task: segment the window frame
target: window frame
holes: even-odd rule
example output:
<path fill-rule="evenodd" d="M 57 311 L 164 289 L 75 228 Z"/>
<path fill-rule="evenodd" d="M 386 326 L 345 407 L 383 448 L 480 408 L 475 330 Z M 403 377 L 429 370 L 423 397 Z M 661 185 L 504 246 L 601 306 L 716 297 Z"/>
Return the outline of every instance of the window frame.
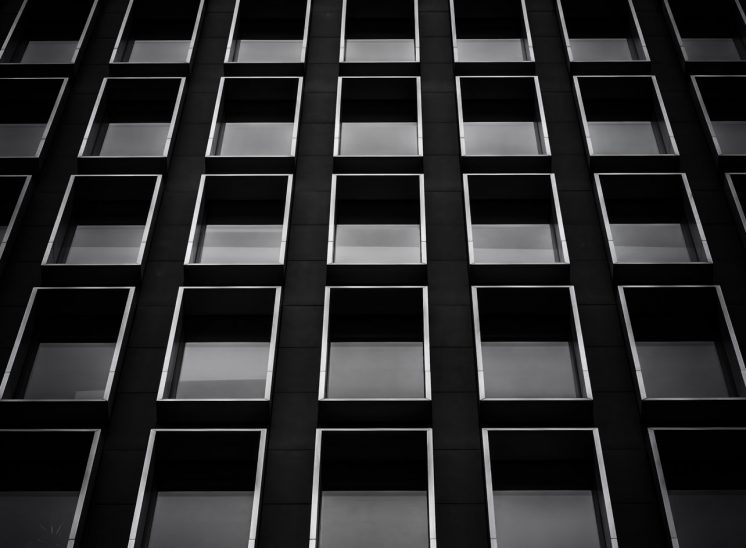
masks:
<path fill-rule="evenodd" d="M 16 225 L 21 223 L 19 220 L 22 215 L 27 203 L 32 176 L 30 175 L 0 175 L 0 185 L 4 184 L 6 180 L 18 179 L 22 181 L 20 190 L 16 200 L 4 234 L 0 240 L 0 274 L 6 261 L 7 255 L 14 242 L 16 235 Z"/>
<path fill-rule="evenodd" d="M 727 172 L 725 177 L 727 188 L 727 193 L 729 201 L 743 244 L 746 246 L 746 212 L 744 208 L 746 205 L 746 198 L 742 203 L 738 190 L 738 186 L 746 186 L 746 172 Z M 737 182 L 744 179 L 744 183 Z"/>

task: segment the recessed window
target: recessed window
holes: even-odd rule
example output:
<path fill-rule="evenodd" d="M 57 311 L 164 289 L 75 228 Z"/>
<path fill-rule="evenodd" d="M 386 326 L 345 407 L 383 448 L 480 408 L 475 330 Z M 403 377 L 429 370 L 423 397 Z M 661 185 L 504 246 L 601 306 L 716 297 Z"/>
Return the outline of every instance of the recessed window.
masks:
<path fill-rule="evenodd" d="M 724 300 L 718 286 L 662 287 L 640 287 L 629 286 L 620 288 L 620 296 L 628 330 L 627 335 L 641 398 L 724 398 L 744 395 L 744 367 Z"/>
<path fill-rule="evenodd" d="M 425 261 L 424 217 L 424 205 L 422 201 L 424 193 L 423 177 L 416 175 L 403 175 L 343 176 L 335 176 L 332 196 L 333 206 L 329 240 L 329 262 L 343 264 L 404 264 L 421 263 Z"/>
<path fill-rule="evenodd" d="M 315 465 L 311 543 L 323 548 L 346 548 L 353 545 L 359 548 L 434 548 L 435 542 L 434 501 L 433 485 L 429 477 L 432 466 L 432 439 L 430 430 L 379 430 L 375 431 L 333 430 L 319 430 Z"/>
<path fill-rule="evenodd" d="M 590 394 L 585 354 L 573 290 L 568 287 L 480 287 L 473 288 L 473 295 L 481 398 L 545 399 L 587 398 Z"/>
<path fill-rule="evenodd" d="M 746 61 L 746 18 L 742 9 L 738 4 L 738 0 L 714 0 L 705 7 L 695 3 L 670 1 L 666 0 L 665 5 L 675 35 L 679 42 L 684 60 L 690 62 Z"/>
<path fill-rule="evenodd" d="M 727 173 L 726 178 L 729 191 L 730 203 L 736 218 L 743 241 L 746 242 L 746 173 Z"/>
<path fill-rule="evenodd" d="M 430 395 L 428 332 L 425 289 L 418 287 L 396 288 L 350 288 L 335 287 L 327 289 L 325 319 L 326 339 L 323 343 L 321 373 L 321 397 L 334 399 L 423 399 Z"/>
<path fill-rule="evenodd" d="M 0 265 L 6 248 L 10 244 L 14 227 L 25 201 L 30 183 L 30 176 L 0 176 Z"/>
<path fill-rule="evenodd" d="M 605 223 L 613 263 L 682 263 L 710 261 L 708 249 L 688 184 L 681 174 L 644 174 L 622 175 L 602 174 L 596 176 L 596 189 Z"/>
<path fill-rule="evenodd" d="M 0 464 L 5 471 L 0 484 L 0 545 L 9 547 L 54 547 L 78 545 L 80 518 L 84 518 L 84 510 L 100 434 L 97 430 L 38 431 L 22 430 L 1 430 L 0 435 L 0 444 L 3 448 Z"/>
<path fill-rule="evenodd" d="M 477 264 L 543 264 L 568 262 L 567 247 L 565 240 L 555 182 L 551 175 L 465 175 L 464 182 L 471 263 Z"/>
<path fill-rule="evenodd" d="M 549 154 L 549 142 L 541 102 L 538 79 L 534 77 L 457 77 L 461 139 L 461 151 L 463 156 L 533 156 Z"/>
<path fill-rule="evenodd" d="M 160 176 L 74 176 L 71 180 L 49 243 L 43 264 L 93 265 L 142 264 L 159 192 Z"/>
<path fill-rule="evenodd" d="M 746 76 L 697 76 L 692 78 L 702 111 L 717 153 L 721 156 L 738 155 L 746 155 L 746 107 L 741 99 L 746 91 Z"/>
<path fill-rule="evenodd" d="M 47 64 L 54 65 L 75 63 L 84 41 L 97 4 L 97 0 L 84 0 L 70 4 L 63 3 L 53 0 L 30 0 L 23 4 L 0 51 L 0 62 L 5 63 L 32 64 Z"/>
<path fill-rule="evenodd" d="M 309 0 L 296 0 L 279 3 L 271 3 L 258 0 L 236 0 L 234 12 L 234 21 L 225 58 L 225 63 L 302 63 L 305 59 L 305 54 L 310 6 Z"/>
<path fill-rule="evenodd" d="M 171 147 L 172 137 L 185 83 L 184 78 L 106 78 L 102 85 L 94 112 L 80 150 L 80 157 L 166 157 Z"/>
<path fill-rule="evenodd" d="M 510 0 L 486 3 L 478 0 L 451 0 L 451 12 L 454 47 L 454 57 L 456 62 L 478 63 L 491 62 L 496 63 L 533 61 L 533 49 L 526 12 L 526 8 L 523 0 Z"/>
<path fill-rule="evenodd" d="M 204 0 L 130 0 L 127 13 L 111 58 L 111 63 L 190 63 L 202 16 Z"/>
<path fill-rule="evenodd" d="M 262 430 L 153 430 L 151 435 L 141 481 L 137 507 L 140 511 L 135 515 L 130 536 L 135 546 L 146 548 L 201 548 L 205 546 L 226 547 L 240 547 L 252 545 L 256 541 L 266 433 Z"/>
<path fill-rule="evenodd" d="M 342 42 L 340 62 L 419 62 L 418 8 L 416 0 L 382 0 L 372 3 L 365 0 L 344 0 Z"/>
<path fill-rule="evenodd" d="M 422 140 L 420 124 L 420 82 L 418 77 L 345 77 L 339 79 L 337 122 L 335 137 L 335 156 L 417 156 L 422 154 Z"/>
<path fill-rule="evenodd" d="M 616 536 L 597 429 L 505 430 L 483 430 L 488 506 L 490 513 L 490 534 L 493 545 L 508 548 L 548 546 L 582 548 L 600 548 L 616 545 Z"/>
<path fill-rule="evenodd" d="M 109 398 L 113 381 L 121 356 L 124 336 L 128 322 L 134 296 L 134 288 L 68 288 L 62 289 L 34 288 L 27 309 L 27 314 L 18 334 L 0 389 L 3 399 L 46 400 L 105 400 Z"/>

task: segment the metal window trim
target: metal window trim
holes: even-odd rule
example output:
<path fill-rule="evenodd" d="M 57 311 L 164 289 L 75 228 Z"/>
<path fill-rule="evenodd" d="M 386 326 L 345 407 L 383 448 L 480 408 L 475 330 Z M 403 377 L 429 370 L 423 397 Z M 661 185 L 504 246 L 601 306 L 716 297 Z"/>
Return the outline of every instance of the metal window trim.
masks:
<path fill-rule="evenodd" d="M 21 213 L 28 198 L 32 175 L 22 174 L 24 175 L 0 175 L 0 186 L 4 181 L 12 179 L 19 179 L 24 181 L 18 195 L 3 236 L 0 240 L 0 265 L 2 262 L 6 248 L 8 248 L 15 234 L 15 228 Z"/>
<path fill-rule="evenodd" d="M 746 78 L 746 75 L 738 74 L 699 74 L 690 76 L 690 80 L 697 103 L 699 107 L 698 112 L 699 116 L 706 128 L 710 138 L 710 144 L 718 158 L 737 158 L 741 159 L 746 158 L 746 152 L 741 153 L 729 154 L 723 153 L 722 148 L 719 141 L 697 80 L 705 78 L 712 79 L 722 79 L 721 81 L 733 78 Z"/>

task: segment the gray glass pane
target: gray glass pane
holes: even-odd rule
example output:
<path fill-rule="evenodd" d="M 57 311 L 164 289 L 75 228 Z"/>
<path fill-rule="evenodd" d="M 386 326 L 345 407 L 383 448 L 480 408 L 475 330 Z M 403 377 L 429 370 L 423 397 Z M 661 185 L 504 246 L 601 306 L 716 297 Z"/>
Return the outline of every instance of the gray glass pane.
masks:
<path fill-rule="evenodd" d="M 633 154 L 650 155 L 665 154 L 665 148 L 662 144 L 660 133 L 656 124 L 648 121 L 625 121 L 621 122 L 588 122 L 593 154 Z"/>
<path fill-rule="evenodd" d="M 746 154 L 746 121 L 713 121 L 712 126 L 722 154 Z"/>
<path fill-rule="evenodd" d="M 417 122 L 398 123 L 394 122 L 384 122 L 380 123 L 341 123 L 341 134 L 340 155 L 374 156 L 378 155 L 383 156 L 418 155 L 418 147 Z"/>
<path fill-rule="evenodd" d="M 415 55 L 415 41 L 412 39 L 374 39 L 370 40 L 354 39 L 346 39 L 345 61 L 350 62 L 414 62 L 416 58 Z"/>
<path fill-rule="evenodd" d="M 424 378 L 424 363 L 423 344 L 419 342 L 332 342 L 329 346 L 329 354 L 327 378 L 327 398 L 421 398 L 425 397 Z"/>
<path fill-rule="evenodd" d="M 321 495 L 321 510 L 319 534 L 319 548 L 425 548 L 429 546 L 428 503 L 426 492 L 412 491 L 324 491 Z"/>
<path fill-rule="evenodd" d="M 524 61 L 528 59 L 526 54 L 525 43 L 523 39 L 519 38 L 512 38 L 510 39 L 458 39 L 457 42 L 459 62 L 511 62 Z"/>
<path fill-rule="evenodd" d="M 46 124 L 0 124 L 0 156 L 11 157 L 17 156 L 22 157 L 35 157 L 45 130 Z"/>
<path fill-rule="evenodd" d="M 602 548 L 601 539 L 595 507 L 596 503 L 593 492 L 588 490 L 556 491 L 525 490 L 527 491 L 493 491 L 494 497 L 497 543 L 500 548 Z"/>
<path fill-rule="evenodd" d="M 235 264 L 249 264 L 278 263 L 280 259 L 280 249 L 282 238 L 282 225 L 225 225 L 211 224 L 205 226 L 202 244 L 197 262 L 206 263 Z"/>
<path fill-rule="evenodd" d="M 470 155 L 537 155 L 543 153 L 543 148 L 540 144 L 537 124 L 533 122 L 464 122 L 465 154 Z"/>
<path fill-rule="evenodd" d="M 478 224 L 472 226 L 472 231 L 475 259 L 476 263 L 553 263 L 558 261 L 553 235 L 553 227 L 548 224 Z"/>
<path fill-rule="evenodd" d="M 76 225 L 66 258 L 64 262 L 68 264 L 118 264 L 137 263 L 144 230 L 144 226 L 138 225 Z"/>
<path fill-rule="evenodd" d="M 592 39 L 585 38 L 581 39 L 570 39 L 571 49 L 574 61 L 630 61 L 634 59 L 629 42 L 626 38 L 594 38 Z"/>
<path fill-rule="evenodd" d="M 743 548 L 746 537 L 746 491 L 740 490 L 668 490 L 678 540 L 680 548 Z"/>
<path fill-rule="evenodd" d="M 8 227 L 5 225 L 0 225 L 0 243 L 4 241 Z"/>
<path fill-rule="evenodd" d="M 293 123 L 279 123 L 227 122 L 222 124 L 219 141 L 216 154 L 222 156 L 290 156 L 292 152 L 292 143 Z"/>
<path fill-rule="evenodd" d="M 20 63 L 39 63 L 58 64 L 71 63 L 75 52 L 77 48 L 77 41 L 30 40 L 25 47 Z"/>
<path fill-rule="evenodd" d="M 682 40 L 684 49 L 686 52 L 688 60 L 693 61 L 736 61 L 741 59 L 736 44 L 732 38 L 683 38 Z"/>
<path fill-rule="evenodd" d="M 133 40 L 127 61 L 135 63 L 186 63 L 190 44 L 190 40 Z"/>
<path fill-rule="evenodd" d="M 38 345 L 29 377 L 24 393 L 24 399 L 102 399 L 112 365 L 115 343 L 52 342 L 43 342 Z"/>
<path fill-rule="evenodd" d="M 183 346 L 180 368 L 175 397 L 180 399 L 211 398 L 264 398 L 269 356 L 269 342 L 186 342 Z"/>
<path fill-rule="evenodd" d="M 236 42 L 235 49 L 234 61 L 240 62 L 263 63 L 297 63 L 302 61 L 302 40 L 240 40 Z"/>
<path fill-rule="evenodd" d="M 562 341 L 482 341 L 482 354 L 484 374 L 485 394 L 487 398 L 574 398 L 579 396 L 573 352 L 570 343 Z"/>
<path fill-rule="evenodd" d="M 249 541 L 251 514 L 253 502 L 253 491 L 170 491 L 157 493 L 147 548 L 247 548 Z"/>
<path fill-rule="evenodd" d="M 727 397 L 729 393 L 722 362 L 716 344 L 712 341 L 665 341 L 661 342 L 637 341 L 636 345 L 646 393 L 649 398 L 694 398 Z"/>
<path fill-rule="evenodd" d="M 616 253 L 618 262 L 688 262 L 697 260 L 696 252 L 688 245 L 684 227 L 677 223 L 613 223 L 611 227 L 614 248 Z"/>
<path fill-rule="evenodd" d="M 103 128 L 105 132 L 98 156 L 165 156 L 165 148 L 170 127 L 170 123 L 109 123 Z"/>
<path fill-rule="evenodd" d="M 417 263 L 421 262 L 420 251 L 420 225 L 337 225 L 335 242 L 334 257 L 335 262 L 348 263 Z"/>
<path fill-rule="evenodd" d="M 74 515 L 78 499 L 78 492 L 22 491 L 0 491 L 0 546 L 11 548 L 67 548 Z"/>

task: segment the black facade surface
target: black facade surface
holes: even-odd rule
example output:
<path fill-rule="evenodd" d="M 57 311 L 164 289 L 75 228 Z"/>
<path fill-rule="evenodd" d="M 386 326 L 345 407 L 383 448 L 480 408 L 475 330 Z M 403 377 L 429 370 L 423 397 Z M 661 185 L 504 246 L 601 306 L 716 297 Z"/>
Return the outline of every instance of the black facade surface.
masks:
<path fill-rule="evenodd" d="M 436 531 L 438 548 L 490 547 L 482 440 L 482 427 L 552 428 L 559 425 L 555 412 L 531 421 L 504 421 L 480 408 L 478 381 L 468 251 L 449 0 L 419 0 L 420 64 L 427 247 L 427 271 L 432 385 L 431 418 L 433 438 Z M 327 257 L 337 91 L 342 0 L 312 0 L 303 86 L 270 415 L 267 448 L 257 544 L 258 548 L 297 548 L 308 547 L 314 467 L 325 289 L 328 284 Z M 555 174 L 570 259 L 570 283 L 575 290 L 593 392 L 592 419 L 571 426 L 598 427 L 620 548 L 662 548 L 670 545 L 647 435 L 648 424 L 642 418 L 615 281 L 609 262 L 606 238 L 594 195 L 594 174 L 589 167 L 578 106 L 554 0 L 525 0 L 551 148 L 551 172 Z M 102 429 L 102 450 L 77 548 L 127 547 L 150 430 L 157 427 L 156 401 L 178 288 L 184 284 L 184 259 L 215 105 L 234 8 L 234 0 L 207 0 L 167 171 L 163 172 L 161 203 L 154 220 L 144 274 L 136 289 L 136 306 L 108 422 Z M 32 288 L 42 285 L 41 262 L 70 176 L 79 173 L 76 158 L 103 78 L 110 76 L 109 60 L 127 5 L 127 0 L 100 0 L 87 46 L 81 55 L 42 169 L 33 178 L 26 208 L 15 229 L 15 244 L 4 253 L 0 290 L 0 375 L 8 361 Z M 746 344 L 746 255 L 729 204 L 727 190 L 667 21 L 662 0 L 633 0 L 680 155 L 680 171 L 687 175 L 713 259 L 712 283 L 721 286 L 739 344 Z M 22 1 L 5 0 L 0 11 L 0 38 L 5 36 Z M 480 275 L 479 285 L 502 285 L 488 273 Z M 726 425 L 746 427 L 746 417 L 727 417 Z M 675 426 L 718 426 L 719 422 L 699 422 Z M 1 427 L 15 428 L 12 416 Z"/>

